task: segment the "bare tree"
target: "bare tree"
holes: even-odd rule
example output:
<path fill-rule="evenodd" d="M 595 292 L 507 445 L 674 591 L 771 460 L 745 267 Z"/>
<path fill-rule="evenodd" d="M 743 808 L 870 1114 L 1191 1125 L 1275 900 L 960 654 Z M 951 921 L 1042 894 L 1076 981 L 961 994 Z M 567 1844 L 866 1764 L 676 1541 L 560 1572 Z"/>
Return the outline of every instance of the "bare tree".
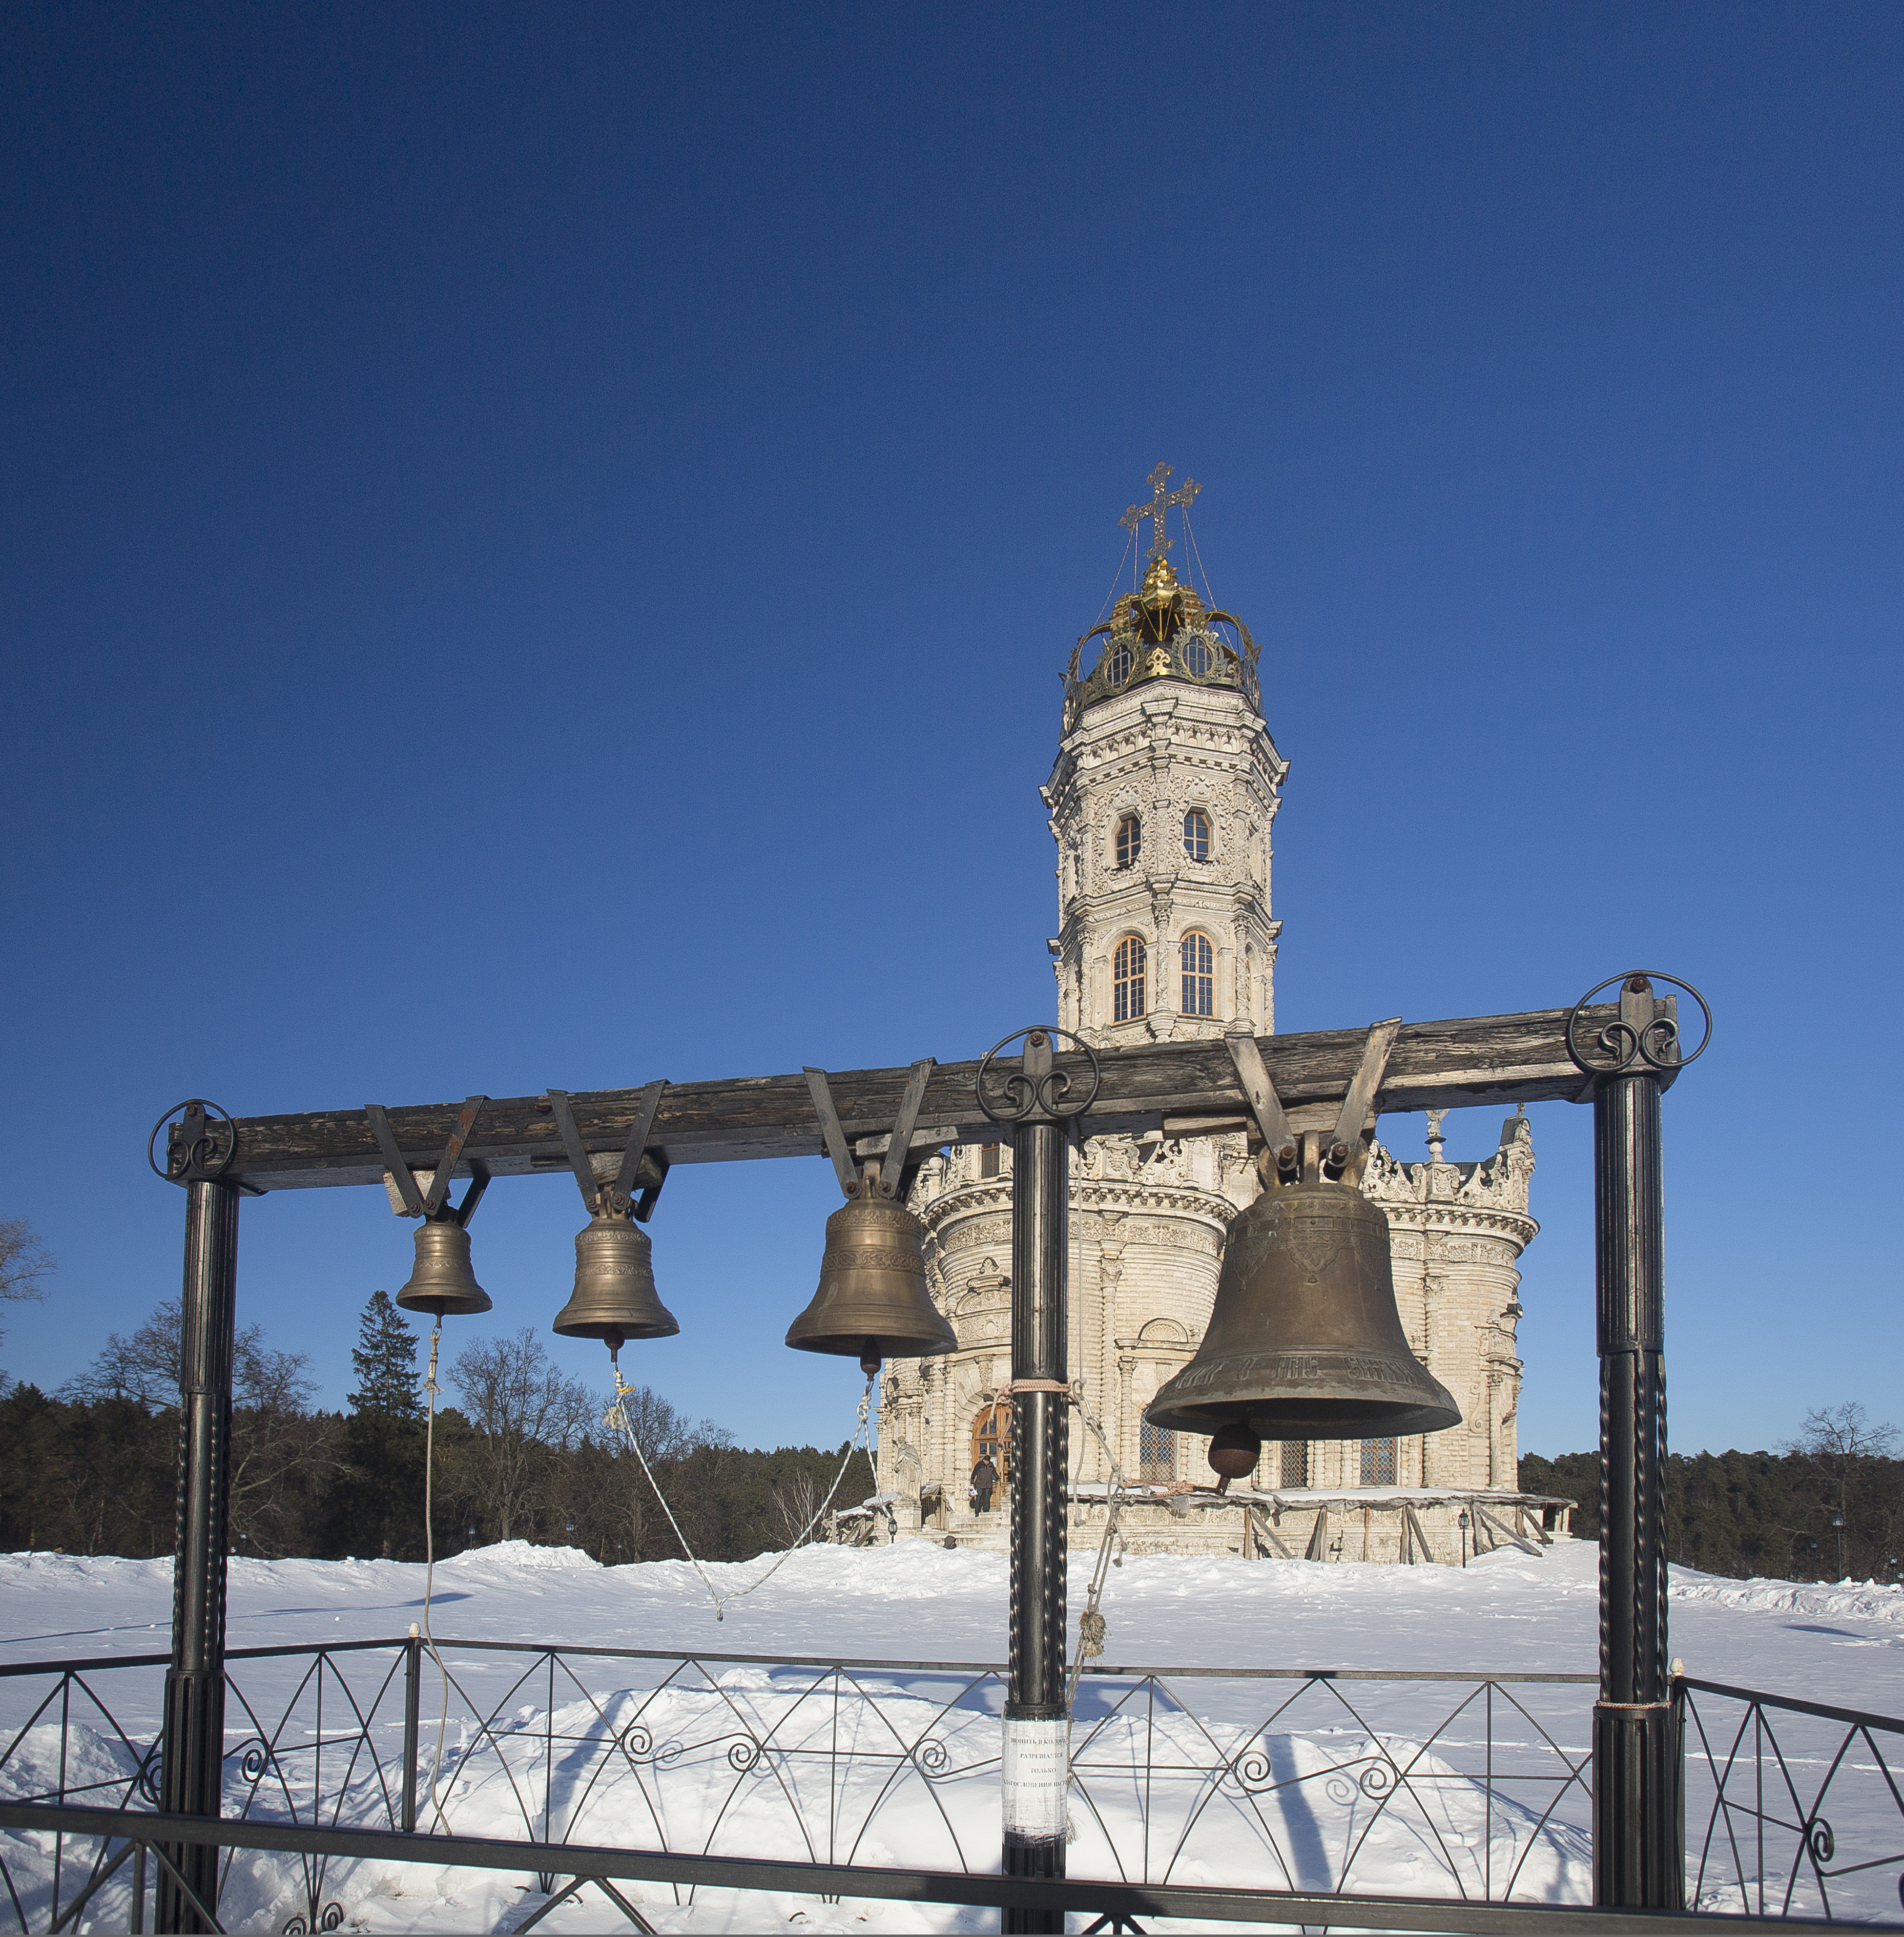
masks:
<path fill-rule="evenodd" d="M 24 1302 L 42 1300 L 49 1294 L 40 1281 L 44 1275 L 56 1269 L 56 1261 L 27 1220 L 14 1219 L 0 1220 L 0 1302 Z"/>
<path fill-rule="evenodd" d="M 178 1405 L 181 1383 L 182 1301 L 174 1300 L 158 1307 L 129 1338 L 113 1332 L 86 1371 L 68 1381 L 59 1396 L 80 1403 L 116 1397 L 132 1399 L 153 1411 Z M 237 1331 L 234 1343 L 233 1395 L 235 1408 L 296 1412 L 307 1408 L 317 1389 L 309 1375 L 307 1354 L 270 1350 L 265 1345 L 262 1326 L 255 1323 Z"/>
<path fill-rule="evenodd" d="M 769 1496 L 769 1525 L 784 1547 L 790 1547 L 813 1537 L 812 1524 L 826 1496 L 826 1490 L 817 1475 L 801 1471 L 776 1484 Z"/>
<path fill-rule="evenodd" d="M 233 1551 L 268 1556 L 281 1551 L 299 1491 L 314 1490 L 341 1468 L 339 1437 L 334 1420 L 311 1416 L 308 1409 L 316 1390 L 305 1354 L 268 1348 L 260 1326 L 254 1323 L 238 1332 L 235 1337 L 229 1503 Z M 91 1366 L 62 1388 L 61 1397 L 80 1404 L 127 1399 L 155 1413 L 178 1408 L 181 1399 L 182 1300 L 159 1305 L 129 1338 L 112 1333 Z"/>
<path fill-rule="evenodd" d="M 464 1348 L 451 1366 L 450 1377 L 462 1395 L 475 1437 L 471 1448 L 471 1490 L 479 1511 L 505 1540 L 514 1538 L 519 1523 L 528 1523 L 544 1502 L 549 1478 L 549 1452 L 578 1444 L 596 1419 L 599 1402 L 586 1386 L 565 1375 L 552 1363 L 535 1329 L 526 1326 L 512 1337 L 478 1341 Z"/>
<path fill-rule="evenodd" d="M 1858 1536 L 1860 1516 L 1854 1516 L 1854 1504 L 1863 1504 L 1857 1484 L 1868 1469 L 1865 1463 L 1894 1456 L 1899 1438 L 1898 1429 L 1890 1423 L 1872 1421 L 1860 1402 L 1847 1402 L 1833 1408 L 1812 1409 L 1804 1417 L 1799 1436 L 1786 1449 L 1802 1455 L 1829 1478 L 1837 1514 L 1832 1530 L 1836 1538 L 1838 1569 L 1845 1572 L 1847 1546 Z"/>

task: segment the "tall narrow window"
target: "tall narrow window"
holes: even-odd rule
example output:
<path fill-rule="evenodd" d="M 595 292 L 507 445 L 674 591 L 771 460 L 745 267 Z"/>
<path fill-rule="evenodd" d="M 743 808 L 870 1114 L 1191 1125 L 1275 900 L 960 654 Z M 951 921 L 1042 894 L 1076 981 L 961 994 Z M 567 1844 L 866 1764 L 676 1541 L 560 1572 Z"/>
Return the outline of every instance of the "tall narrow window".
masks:
<path fill-rule="evenodd" d="M 1210 938 L 1201 932 L 1192 932 L 1184 936 L 1181 946 L 1181 1013 L 1194 1017 L 1214 1016 L 1214 951 Z"/>
<path fill-rule="evenodd" d="M 1134 866 L 1140 856 L 1141 850 L 1141 825 L 1136 815 L 1125 815 L 1117 823 L 1115 837 L 1115 865 L 1118 869 L 1126 869 Z"/>
<path fill-rule="evenodd" d="M 1396 1483 L 1396 1441 L 1392 1438 L 1363 1440 L 1360 1448 L 1360 1484 L 1364 1486 L 1393 1486 Z"/>
<path fill-rule="evenodd" d="M 994 1142 L 981 1146 L 980 1175 L 981 1178 L 996 1178 L 1000 1173 L 1000 1147 Z"/>
<path fill-rule="evenodd" d="M 1145 1423 L 1140 1427 L 1138 1477 L 1144 1480 L 1167 1481 L 1175 1477 L 1175 1435 L 1172 1431 Z"/>
<path fill-rule="evenodd" d="M 1186 813 L 1184 821 L 1184 847 L 1187 856 L 1195 862 L 1208 861 L 1211 841 L 1211 823 L 1208 814 L 1201 808 L 1193 808 Z"/>
<path fill-rule="evenodd" d="M 1135 935 L 1127 937 L 1117 946 L 1113 960 L 1114 1020 L 1120 1022 L 1142 1017 L 1146 1013 L 1146 948 L 1142 939 Z"/>
<path fill-rule="evenodd" d="M 1309 1484 L 1309 1443 L 1291 1440 L 1281 1441 L 1280 1450 L 1280 1485 L 1289 1488 L 1306 1488 Z"/>

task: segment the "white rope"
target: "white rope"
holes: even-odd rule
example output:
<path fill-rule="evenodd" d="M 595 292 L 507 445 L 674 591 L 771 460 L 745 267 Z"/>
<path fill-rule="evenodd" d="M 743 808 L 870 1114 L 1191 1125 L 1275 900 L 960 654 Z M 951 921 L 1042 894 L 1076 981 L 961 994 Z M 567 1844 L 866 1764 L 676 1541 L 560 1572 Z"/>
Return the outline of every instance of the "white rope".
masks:
<path fill-rule="evenodd" d="M 717 1621 L 723 1620 L 726 1605 L 757 1590 L 766 1584 L 796 1548 L 802 1545 L 830 1506 L 856 1451 L 861 1450 L 869 1432 L 874 1375 L 869 1375 L 858 1407 L 858 1424 L 832 1482 L 820 1505 L 790 1546 L 778 1555 L 764 1573 L 746 1587 L 726 1593 L 717 1587 L 694 1551 L 653 1473 L 629 1414 L 626 1402 L 637 1390 L 623 1382 L 617 1351 L 611 1354 L 616 1397 L 602 1418 L 604 1424 L 620 1432 L 634 1452 L 685 1554 L 713 1601 Z"/>
<path fill-rule="evenodd" d="M 1115 1456 L 1098 1420 L 1084 1405 L 1081 1391 L 1074 1387 L 1070 1401 L 1102 1448 L 1111 1477 L 1112 1485 L 1107 1491 L 1107 1519 L 1087 1593 L 1087 1607 L 1080 1617 L 1078 1649 L 1069 1680 L 1066 1702 L 1067 1716 L 1073 1705 L 1085 1658 L 1102 1656 L 1107 1628 L 1099 1605 L 1112 1558 L 1113 1541 L 1120 1548 L 1123 1544 L 1118 1523 L 1119 1509 L 1126 1484 Z M 1114 1563 L 1121 1566 L 1121 1551 Z"/>
<path fill-rule="evenodd" d="M 436 1752 L 432 1767 L 429 1793 L 432 1822 L 449 1829 L 438 1793 L 446 1738 L 450 1678 L 434 1641 L 432 1621 L 434 1557 L 433 1523 L 433 1434 L 438 1388 L 437 1380 L 442 1314 L 437 1314 L 431 1335 L 429 1364 L 426 1384 L 428 1405 L 426 1429 L 425 1505 L 426 1562 L 426 1582 L 422 1628 L 424 1643 L 439 1672 L 443 1692 Z"/>
<path fill-rule="evenodd" d="M 1136 541 L 1136 527 L 1133 525 L 1126 545 L 1114 573 L 1111 585 L 1093 625 L 1102 623 L 1105 612 L 1111 606 L 1117 596 L 1119 582 L 1121 577 L 1124 557 L 1130 554 Z"/>

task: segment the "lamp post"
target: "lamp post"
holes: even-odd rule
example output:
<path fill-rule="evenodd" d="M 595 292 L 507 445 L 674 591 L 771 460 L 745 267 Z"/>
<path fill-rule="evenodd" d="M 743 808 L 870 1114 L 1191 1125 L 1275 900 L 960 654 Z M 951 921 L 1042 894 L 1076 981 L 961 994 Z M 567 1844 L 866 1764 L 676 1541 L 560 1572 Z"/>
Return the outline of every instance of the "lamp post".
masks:
<path fill-rule="evenodd" d="M 1468 1547 L 1469 1532 L 1471 1524 L 1470 1514 L 1464 1508 L 1458 1514 L 1457 1521 L 1460 1537 L 1461 1566 L 1464 1569 L 1468 1563 Z"/>
<path fill-rule="evenodd" d="M 1599 1356 L 1602 1519 L 1599 1547 L 1600 1689 L 1593 1715 L 1593 1901 L 1600 1906 L 1679 1910 L 1684 1904 L 1684 1855 L 1679 1834 L 1681 1757 L 1668 1670 L 1665 1493 L 1666 1435 L 1663 1359 L 1662 1091 L 1710 1043 L 1711 1014 L 1697 991 L 1670 977 L 1705 1013 L 1705 1035 L 1690 1055 L 1682 1054 L 1675 1007 L 1656 996 L 1652 975 L 1636 971 L 1600 985 L 1575 1005 L 1566 1030 L 1568 1052 L 1588 1078 L 1594 1114 L 1596 1343 Z M 1618 984 L 1617 1015 L 1583 1032 L 1581 1020 L 1594 996 Z"/>
<path fill-rule="evenodd" d="M 1836 1534 L 1838 1559 L 1838 1578 L 1842 1581 L 1847 1577 L 1845 1535 L 1845 1522 L 1842 1514 L 1833 1514 L 1831 1524 Z"/>
<path fill-rule="evenodd" d="M 466 1551 L 474 1547 L 478 1535 L 477 1525 L 473 1520 L 468 1525 L 466 1530 Z"/>

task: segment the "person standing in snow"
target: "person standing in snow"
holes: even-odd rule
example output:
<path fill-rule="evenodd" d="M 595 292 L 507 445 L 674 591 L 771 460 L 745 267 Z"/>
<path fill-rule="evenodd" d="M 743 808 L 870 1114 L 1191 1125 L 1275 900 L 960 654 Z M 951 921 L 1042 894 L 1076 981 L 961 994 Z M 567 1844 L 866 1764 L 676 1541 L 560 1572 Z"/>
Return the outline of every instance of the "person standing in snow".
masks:
<path fill-rule="evenodd" d="M 976 1511 L 982 1514 L 990 1511 L 992 1494 L 999 1480 L 997 1470 L 988 1457 L 982 1455 L 972 1470 L 969 1495 Z"/>

